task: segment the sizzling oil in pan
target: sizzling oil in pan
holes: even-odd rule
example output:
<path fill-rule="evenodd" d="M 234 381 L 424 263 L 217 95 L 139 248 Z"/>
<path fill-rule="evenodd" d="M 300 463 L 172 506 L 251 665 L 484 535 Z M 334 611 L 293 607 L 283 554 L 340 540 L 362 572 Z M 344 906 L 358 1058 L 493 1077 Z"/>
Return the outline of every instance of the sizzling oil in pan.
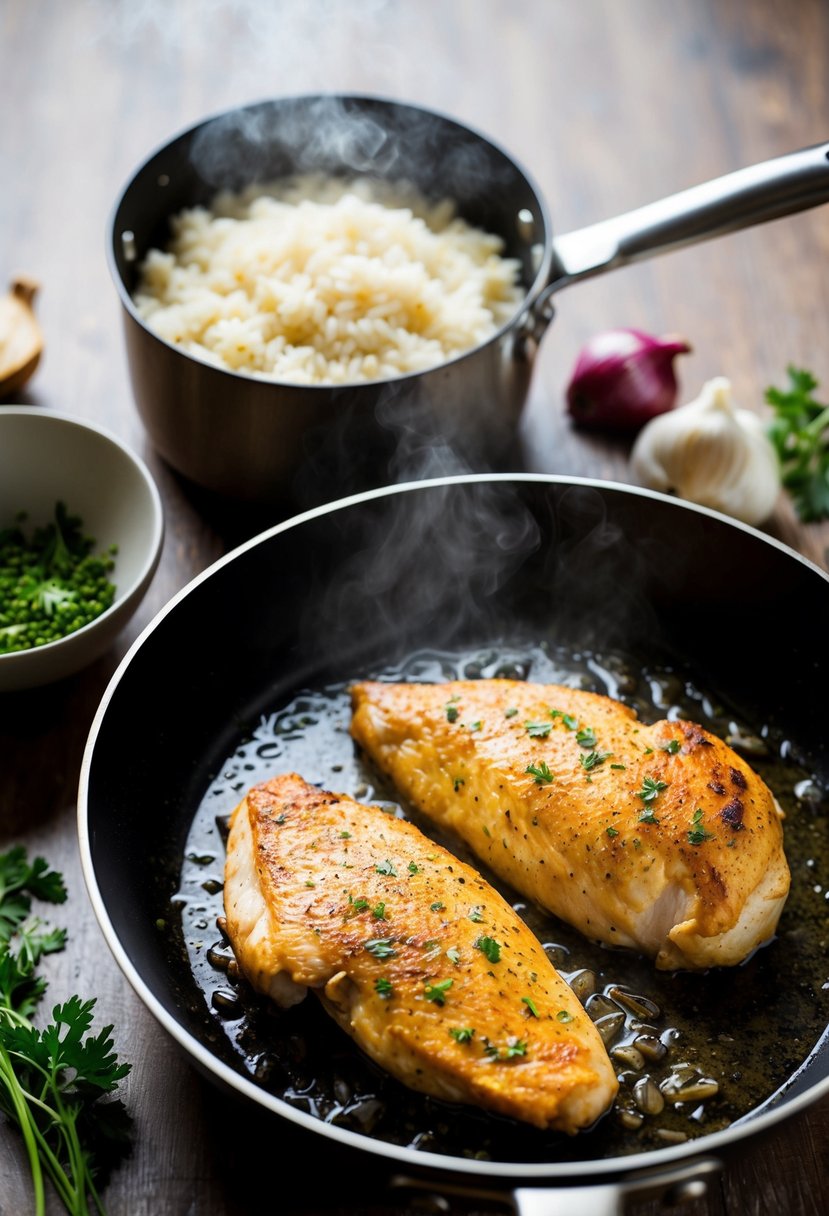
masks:
<path fill-rule="evenodd" d="M 250 785 L 283 771 L 296 771 L 310 781 L 402 814 L 392 792 L 361 757 L 349 735 L 350 706 L 347 683 L 298 694 L 291 704 L 274 707 L 226 759 L 200 804 L 189 835 L 176 904 L 193 975 L 235 1065 L 287 1103 L 322 1120 L 396 1144 L 457 1156 L 530 1163 L 628 1154 L 684 1141 L 723 1128 L 763 1104 L 787 1081 L 811 1051 L 829 1020 L 829 846 L 829 798 L 793 757 L 793 745 L 755 722 L 749 729 L 675 668 L 642 668 L 617 655 L 560 652 L 544 645 L 469 653 L 418 652 L 396 668 L 354 675 L 381 679 L 430 681 L 502 676 L 569 685 L 607 694 L 635 707 L 643 720 L 682 717 L 697 721 L 741 750 L 775 793 L 786 812 L 785 841 L 793 885 L 775 940 L 740 967 L 699 974 L 657 972 L 648 959 L 588 943 L 580 934 L 520 898 L 452 841 L 422 822 L 421 828 L 473 864 L 503 893 L 538 936 L 556 967 L 570 982 L 603 1035 L 622 1082 L 615 1108 L 590 1132 L 571 1139 L 468 1108 L 451 1106 L 408 1091 L 369 1061 L 311 997 L 288 1011 L 277 1009 L 235 976 L 232 954 L 217 925 L 222 915 L 222 877 L 227 817 Z"/>

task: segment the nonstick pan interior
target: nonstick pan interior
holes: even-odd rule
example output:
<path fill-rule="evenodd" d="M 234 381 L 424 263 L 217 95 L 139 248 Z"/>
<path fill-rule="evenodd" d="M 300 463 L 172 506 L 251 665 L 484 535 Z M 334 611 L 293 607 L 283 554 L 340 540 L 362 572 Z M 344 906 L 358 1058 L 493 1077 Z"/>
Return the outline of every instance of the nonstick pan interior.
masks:
<path fill-rule="evenodd" d="M 80 833 L 90 891 L 111 947 L 141 996 L 201 1068 L 262 1104 L 359 1147 L 430 1165 L 429 1155 L 392 1148 L 289 1112 L 235 1072 L 233 1061 L 211 1025 L 174 933 L 159 933 L 159 923 L 168 922 L 190 820 L 220 764 L 260 714 L 298 692 L 388 665 L 421 647 L 446 648 L 546 637 L 566 646 L 624 651 L 652 662 L 680 661 L 729 705 L 751 709 L 789 740 L 818 783 L 829 781 L 829 752 L 817 706 L 825 694 L 829 663 L 822 639 L 829 603 L 829 578 L 785 547 L 710 512 L 622 486 L 541 477 L 481 476 L 395 487 L 322 508 L 253 539 L 196 580 L 151 625 L 115 674 L 90 735 L 81 782 Z M 744 1124 L 750 1130 L 826 1090 L 828 1054 L 820 1050 L 765 1115 Z M 506 1166 L 475 1161 L 475 1172 L 540 1177 L 566 1176 L 568 1166 Z M 648 1163 L 698 1150 L 684 1144 L 647 1157 Z M 733 1128 L 703 1139 L 706 1146 L 743 1133 Z M 473 1164 L 451 1160 L 453 1169 L 471 1169 Z M 620 1168 L 604 1160 L 598 1170 Z"/>

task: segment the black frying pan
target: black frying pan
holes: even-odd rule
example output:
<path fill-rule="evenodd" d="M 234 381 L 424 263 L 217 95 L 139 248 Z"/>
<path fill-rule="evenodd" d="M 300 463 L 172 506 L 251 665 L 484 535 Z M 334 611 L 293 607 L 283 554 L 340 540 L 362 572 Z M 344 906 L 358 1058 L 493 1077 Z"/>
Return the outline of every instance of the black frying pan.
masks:
<path fill-rule="evenodd" d="M 385 668 L 415 651 L 482 647 L 545 638 L 570 650 L 620 652 L 689 673 L 715 697 L 762 722 L 818 784 L 829 782 L 829 746 L 821 713 L 829 672 L 825 627 L 829 614 L 829 578 L 798 555 L 762 534 L 702 508 L 618 485 L 540 476 L 488 475 L 407 484 L 343 500 L 276 526 L 225 557 L 177 596 L 145 631 L 115 673 L 93 724 L 83 764 L 79 802 L 79 829 L 85 875 L 97 916 L 113 953 L 141 999 L 202 1071 L 239 1096 L 330 1140 L 389 1160 L 410 1175 L 436 1174 L 440 1183 L 504 1190 L 526 1216 L 554 1211 L 615 1213 L 627 1191 L 651 1193 L 702 1180 L 746 1137 L 764 1134 L 829 1091 L 829 1051 L 820 1026 L 775 1094 L 739 1122 L 682 1144 L 608 1157 L 599 1130 L 579 1137 L 577 1159 L 522 1162 L 498 1150 L 502 1125 L 494 1121 L 491 1161 L 408 1147 L 320 1120 L 253 1080 L 232 1056 L 173 933 L 159 934 L 158 919 L 176 922 L 170 896 L 177 890 L 189 826 L 218 769 L 262 715 L 286 705 L 303 688 L 315 689 Z M 795 623 L 768 643 L 775 622 Z"/>

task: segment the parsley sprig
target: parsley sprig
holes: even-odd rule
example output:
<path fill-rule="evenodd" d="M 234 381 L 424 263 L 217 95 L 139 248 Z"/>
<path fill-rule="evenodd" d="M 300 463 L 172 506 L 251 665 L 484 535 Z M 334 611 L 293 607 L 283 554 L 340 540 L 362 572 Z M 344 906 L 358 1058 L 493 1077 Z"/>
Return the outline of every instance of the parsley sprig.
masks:
<path fill-rule="evenodd" d="M 0 856 L 0 1109 L 22 1133 L 32 1179 L 35 1216 L 42 1216 L 46 1209 L 46 1178 L 50 1180 L 66 1211 L 75 1216 L 104 1213 L 98 1186 L 128 1138 L 130 1119 L 120 1099 L 102 1101 L 128 1073 L 131 1065 L 118 1063 L 111 1036 L 112 1025 L 90 1035 L 95 998 L 84 1001 L 76 994 L 52 1009 L 52 1022 L 40 1031 L 31 1021 L 47 983 L 35 970 L 43 956 L 64 948 L 66 931 L 49 927 L 30 911 L 33 898 L 60 905 L 67 895 L 62 876 L 39 857 L 29 864 L 25 849 L 18 845 Z"/>
<path fill-rule="evenodd" d="M 780 460 L 782 484 L 790 494 L 797 513 L 804 522 L 813 522 L 829 517 L 829 407 L 815 399 L 814 392 L 819 383 L 809 371 L 788 365 L 789 389 L 783 390 L 769 386 L 764 397 L 774 410 L 774 417 L 768 428 L 768 433 Z"/>

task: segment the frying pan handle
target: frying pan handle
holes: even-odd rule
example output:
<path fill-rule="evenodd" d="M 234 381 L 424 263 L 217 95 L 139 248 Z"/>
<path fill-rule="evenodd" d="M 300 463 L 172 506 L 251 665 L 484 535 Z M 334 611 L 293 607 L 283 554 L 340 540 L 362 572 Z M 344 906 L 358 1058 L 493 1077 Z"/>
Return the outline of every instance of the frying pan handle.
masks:
<path fill-rule="evenodd" d="M 508 1194 L 462 1183 L 432 1182 L 425 1178 L 398 1175 L 389 1180 L 393 1189 L 426 1191 L 445 1202 L 447 1194 L 502 1204 L 510 1198 L 517 1216 L 605 1216 L 621 1216 L 629 1201 L 660 1201 L 666 1207 L 673 1209 L 706 1196 L 710 1185 L 722 1170 L 722 1163 L 716 1158 L 700 1158 L 668 1169 L 639 1171 L 619 1180 L 591 1185 L 520 1187 Z"/>
<path fill-rule="evenodd" d="M 704 1198 L 708 1193 L 710 1183 L 721 1171 L 722 1163 L 715 1159 L 702 1159 L 668 1170 L 638 1173 L 624 1180 L 595 1185 L 558 1188 L 519 1188 L 512 1193 L 517 1216 L 597 1216 L 622 1216 L 629 1201 L 658 1201 L 666 1208 L 674 1210 L 687 1203 Z"/>
<path fill-rule="evenodd" d="M 829 202 L 829 143 L 823 143 L 733 172 L 632 211 L 555 238 L 553 242 L 553 272 L 542 299 L 573 282 L 662 253 Z"/>

